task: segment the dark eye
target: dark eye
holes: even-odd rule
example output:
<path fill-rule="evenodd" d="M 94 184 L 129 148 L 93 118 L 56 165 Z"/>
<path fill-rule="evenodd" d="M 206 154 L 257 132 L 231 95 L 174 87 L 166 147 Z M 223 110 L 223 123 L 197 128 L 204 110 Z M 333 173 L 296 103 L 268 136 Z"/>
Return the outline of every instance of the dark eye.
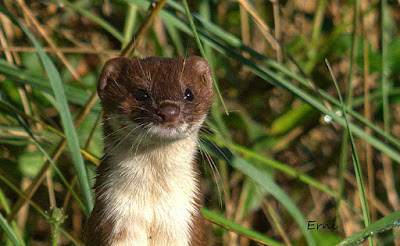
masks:
<path fill-rule="evenodd" d="M 135 94 L 135 99 L 138 101 L 146 101 L 149 97 L 148 93 L 144 90 L 142 89 L 138 89 Z"/>
<path fill-rule="evenodd" d="M 184 99 L 190 102 L 192 102 L 194 100 L 194 96 L 191 90 L 190 89 L 186 89 L 185 93 L 184 94 Z"/>

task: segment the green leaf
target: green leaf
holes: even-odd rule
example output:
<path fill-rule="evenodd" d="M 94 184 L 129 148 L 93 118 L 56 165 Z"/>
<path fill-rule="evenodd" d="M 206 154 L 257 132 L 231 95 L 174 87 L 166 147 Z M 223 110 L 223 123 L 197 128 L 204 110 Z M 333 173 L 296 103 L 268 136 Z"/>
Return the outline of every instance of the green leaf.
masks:
<path fill-rule="evenodd" d="M 300 125 L 302 125 L 302 122 L 311 119 L 316 116 L 318 116 L 318 112 L 317 114 L 314 108 L 313 108 L 308 104 L 303 103 L 300 106 L 295 108 L 288 111 L 273 122 L 270 129 L 270 134 L 275 135 L 281 135 L 285 134 L 294 128 Z"/>
<path fill-rule="evenodd" d="M 331 245 L 336 245 L 340 242 L 340 238 L 338 234 L 339 233 L 330 232 L 326 232 L 314 230 L 312 232 L 316 240 L 318 245 L 324 245 L 328 246 Z"/>
<path fill-rule="evenodd" d="M 25 176 L 31 178 L 35 177 L 36 175 L 40 170 L 44 160 L 44 156 L 42 153 L 38 152 L 26 152 L 21 154 L 18 158 L 18 168 L 21 173 Z"/>

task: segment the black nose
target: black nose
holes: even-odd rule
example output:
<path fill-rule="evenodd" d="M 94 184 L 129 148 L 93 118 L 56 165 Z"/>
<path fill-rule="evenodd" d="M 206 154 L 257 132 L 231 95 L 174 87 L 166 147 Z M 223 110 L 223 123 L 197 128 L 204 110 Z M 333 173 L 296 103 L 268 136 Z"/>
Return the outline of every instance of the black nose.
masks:
<path fill-rule="evenodd" d="M 171 105 L 161 105 L 160 110 L 158 114 L 162 119 L 165 122 L 171 122 L 176 121 L 180 114 L 180 110 L 177 106 Z"/>

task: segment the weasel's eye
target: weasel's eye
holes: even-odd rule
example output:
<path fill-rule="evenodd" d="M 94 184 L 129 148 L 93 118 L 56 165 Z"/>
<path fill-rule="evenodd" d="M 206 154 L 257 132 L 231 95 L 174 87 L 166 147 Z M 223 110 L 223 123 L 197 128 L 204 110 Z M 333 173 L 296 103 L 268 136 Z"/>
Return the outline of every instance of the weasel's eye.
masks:
<path fill-rule="evenodd" d="M 149 97 L 148 93 L 144 90 L 142 89 L 138 89 L 135 94 L 135 99 L 138 101 L 146 101 Z"/>
<path fill-rule="evenodd" d="M 185 93 L 184 94 L 184 99 L 190 102 L 192 102 L 194 100 L 194 96 L 191 90 L 190 89 L 186 89 Z"/>

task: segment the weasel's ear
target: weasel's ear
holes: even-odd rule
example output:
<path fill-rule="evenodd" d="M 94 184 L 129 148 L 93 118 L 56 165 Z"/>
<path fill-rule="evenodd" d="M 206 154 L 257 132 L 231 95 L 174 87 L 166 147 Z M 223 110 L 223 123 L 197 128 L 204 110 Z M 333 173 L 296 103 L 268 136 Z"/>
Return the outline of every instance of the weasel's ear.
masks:
<path fill-rule="evenodd" d="M 114 58 L 107 61 L 104 66 L 100 75 L 97 87 L 97 91 L 100 98 L 103 98 L 104 93 L 107 87 L 108 87 L 113 84 L 118 83 L 118 78 L 120 73 L 124 67 L 128 63 L 130 59 L 129 58 L 121 57 L 117 57 L 119 58 Z"/>
<path fill-rule="evenodd" d="M 212 88 L 213 84 L 212 74 L 211 69 L 206 59 L 203 58 L 198 56 L 192 56 L 188 58 L 187 57 L 186 63 L 195 71 L 201 76 L 203 82 L 207 84 L 207 86 Z"/>

